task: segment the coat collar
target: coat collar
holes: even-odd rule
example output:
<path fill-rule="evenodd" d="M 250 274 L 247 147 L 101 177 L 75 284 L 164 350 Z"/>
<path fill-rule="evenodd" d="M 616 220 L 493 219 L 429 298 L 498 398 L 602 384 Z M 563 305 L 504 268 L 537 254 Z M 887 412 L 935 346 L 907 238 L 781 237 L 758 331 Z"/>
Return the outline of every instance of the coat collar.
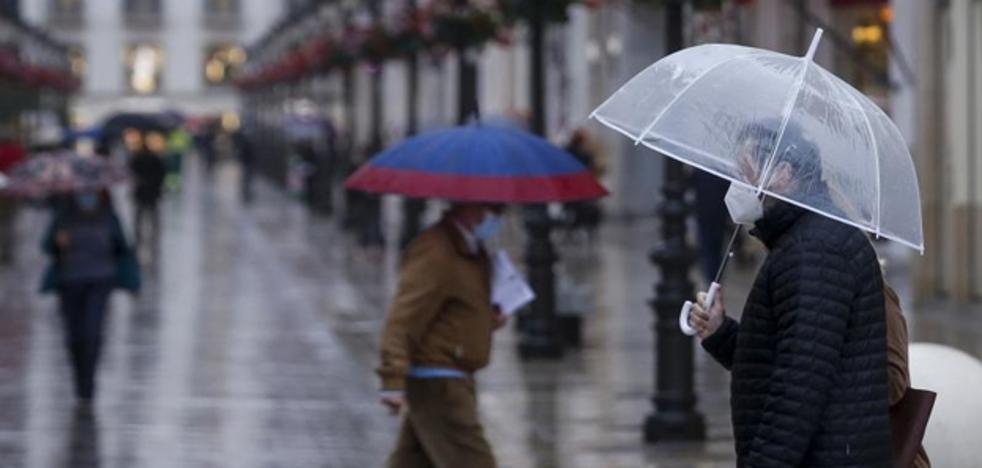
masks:
<path fill-rule="evenodd" d="M 451 241 L 457 253 L 462 256 L 470 258 L 479 258 L 485 255 L 485 250 L 478 240 L 478 247 L 476 250 L 472 249 L 470 244 L 455 222 L 449 216 L 445 215 L 439 224 L 441 228 Z"/>
<path fill-rule="evenodd" d="M 768 249 L 772 249 L 776 243 L 788 230 L 792 226 L 796 223 L 806 210 L 802 208 L 780 200 L 774 199 L 774 204 L 769 207 L 765 210 L 764 217 L 757 221 L 754 228 L 749 233 L 758 238 L 765 244 Z"/>
<path fill-rule="evenodd" d="M 773 204 L 765 209 L 764 217 L 756 222 L 754 229 L 749 232 L 762 241 L 768 249 L 772 249 L 778 240 L 809 210 L 776 198 L 771 198 Z M 833 201 L 827 187 L 824 185 L 808 195 L 808 199 L 820 206 L 826 207 L 829 212 L 834 215 L 845 217 Z M 804 198 L 799 194 L 796 198 Z"/>

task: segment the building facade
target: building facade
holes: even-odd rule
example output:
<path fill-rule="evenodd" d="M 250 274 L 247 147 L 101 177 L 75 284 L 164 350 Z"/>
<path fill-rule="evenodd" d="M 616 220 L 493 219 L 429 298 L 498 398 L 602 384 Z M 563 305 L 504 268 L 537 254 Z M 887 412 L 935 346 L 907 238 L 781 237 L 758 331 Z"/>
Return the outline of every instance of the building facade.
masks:
<path fill-rule="evenodd" d="M 246 59 L 244 45 L 255 39 L 282 15 L 283 1 L 273 0 L 21 0 L 21 12 L 26 21 L 39 26 L 70 47 L 73 58 L 73 68 L 82 81 L 82 91 L 76 100 L 72 117 L 74 126 L 83 127 L 96 124 L 108 115 L 123 111 L 154 111 L 177 110 L 189 115 L 222 113 L 236 110 L 239 101 L 231 86 L 231 72 Z"/>
<path fill-rule="evenodd" d="M 982 299 L 982 0 L 958 0 L 927 2 L 916 0 L 895 0 L 898 26 L 905 27 L 899 45 L 911 55 L 918 85 L 908 93 L 899 93 L 895 100 L 902 105 L 903 114 L 898 118 L 909 125 L 909 138 L 918 166 L 923 201 L 926 254 L 915 263 L 915 286 L 921 298 L 946 297 L 961 303 Z"/>

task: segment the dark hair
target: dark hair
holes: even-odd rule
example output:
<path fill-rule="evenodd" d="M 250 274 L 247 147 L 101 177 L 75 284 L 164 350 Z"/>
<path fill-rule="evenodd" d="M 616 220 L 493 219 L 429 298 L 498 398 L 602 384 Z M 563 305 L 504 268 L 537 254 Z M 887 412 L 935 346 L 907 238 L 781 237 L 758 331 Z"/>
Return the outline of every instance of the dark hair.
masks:
<path fill-rule="evenodd" d="M 790 122 L 786 125 L 777 153 L 774 152 L 774 147 L 777 142 L 780 122 L 775 120 L 769 120 L 761 122 L 755 122 L 745 127 L 738 135 L 737 140 L 738 144 L 754 138 L 758 143 L 753 154 L 757 168 L 763 170 L 763 166 L 772 153 L 776 156 L 774 162 L 783 161 L 789 163 L 792 168 L 794 179 L 798 180 L 800 185 L 810 185 L 823 182 L 823 174 L 820 156 L 817 146 L 805 137 L 800 127 Z"/>

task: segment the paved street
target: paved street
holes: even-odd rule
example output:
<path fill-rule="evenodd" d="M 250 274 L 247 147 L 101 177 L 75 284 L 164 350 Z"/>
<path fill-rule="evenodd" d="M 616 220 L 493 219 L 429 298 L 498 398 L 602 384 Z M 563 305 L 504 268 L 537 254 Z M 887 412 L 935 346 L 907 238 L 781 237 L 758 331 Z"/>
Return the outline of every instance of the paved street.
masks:
<path fill-rule="evenodd" d="M 76 417 L 53 297 L 39 297 L 35 292 L 44 261 L 35 245 L 48 219 L 40 211 L 21 217 L 22 252 L 17 267 L 0 273 L 0 467 L 50 468 L 361 467 L 381 466 L 399 424 L 375 401 L 375 346 L 387 299 L 394 285 L 395 253 L 363 251 L 328 220 L 310 217 L 302 206 L 263 186 L 255 205 L 244 208 L 238 200 L 236 168 L 226 165 L 210 181 L 192 167 L 184 191 L 166 200 L 161 252 L 145 273 L 146 290 L 136 300 L 119 293 L 115 298 L 99 380 L 100 392 L 94 418 Z M 649 409 L 653 370 L 651 319 L 647 305 L 655 275 L 646 258 L 657 233 L 645 223 L 606 227 L 599 243 L 570 242 L 563 247 L 564 263 L 558 267 L 569 299 L 588 314 L 584 349 L 556 362 L 526 364 L 517 359 L 512 330 L 499 332 L 493 365 L 480 376 L 482 413 L 502 467 L 732 467 L 726 373 L 697 350 L 699 407 L 706 415 L 710 434 L 706 443 L 642 445 L 639 424 Z M 915 312 L 912 322 L 914 339 L 947 342 L 982 357 L 982 315 L 935 306 Z M 730 310 L 738 310 L 750 274 L 735 270 L 728 281 Z M 503 241 L 510 246 L 518 244 L 517 221 Z M 897 261 L 890 274 L 902 278 L 907 265 Z"/>

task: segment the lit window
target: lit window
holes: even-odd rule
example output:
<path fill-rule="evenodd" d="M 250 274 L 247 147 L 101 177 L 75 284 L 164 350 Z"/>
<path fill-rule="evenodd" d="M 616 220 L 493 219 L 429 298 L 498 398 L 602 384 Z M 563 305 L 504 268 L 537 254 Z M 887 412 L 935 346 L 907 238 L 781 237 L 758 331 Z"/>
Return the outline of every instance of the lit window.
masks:
<path fill-rule="evenodd" d="M 68 55 L 71 72 L 77 79 L 83 79 L 87 70 L 87 61 L 84 50 L 81 46 L 73 45 L 68 47 Z"/>
<path fill-rule="evenodd" d="M 140 94 L 151 94 L 159 91 L 164 59 L 160 46 L 152 44 L 137 44 L 127 48 L 125 56 L 126 72 L 127 83 L 131 91 Z"/>
<path fill-rule="evenodd" d="M 236 71 L 246 60 L 246 54 L 243 48 L 235 45 L 222 44 L 220 45 L 214 45 L 206 49 L 203 71 L 205 79 L 208 84 L 217 86 L 229 84 Z"/>

